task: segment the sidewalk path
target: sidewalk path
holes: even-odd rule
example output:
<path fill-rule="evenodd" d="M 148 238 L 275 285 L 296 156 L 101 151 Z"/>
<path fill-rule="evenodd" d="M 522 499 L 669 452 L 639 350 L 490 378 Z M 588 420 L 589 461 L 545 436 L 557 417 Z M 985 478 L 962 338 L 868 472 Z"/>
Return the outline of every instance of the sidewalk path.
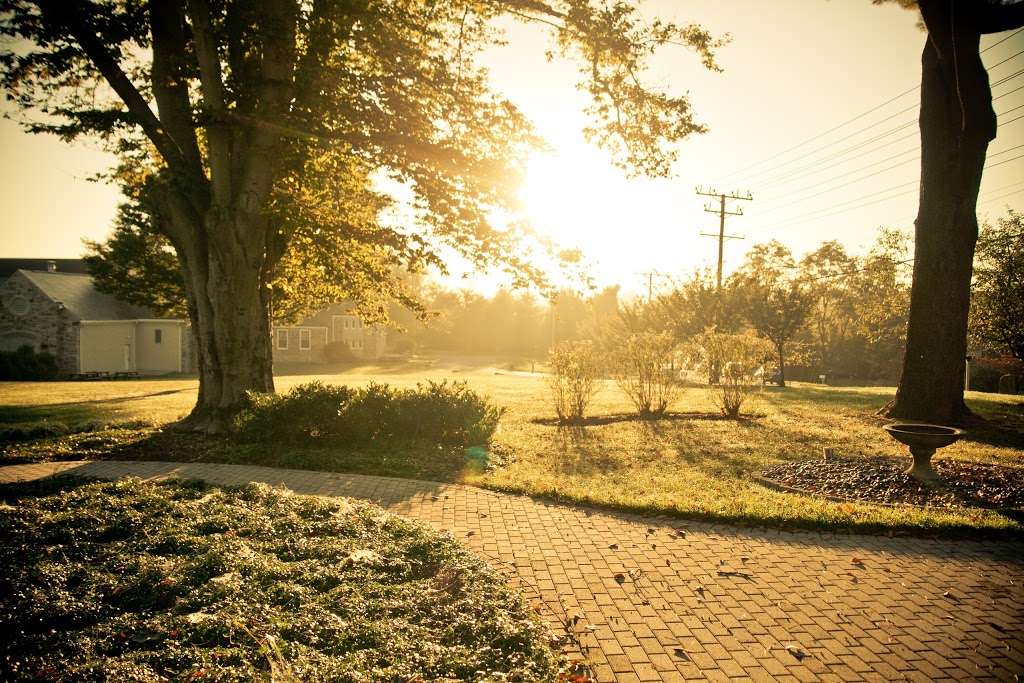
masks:
<path fill-rule="evenodd" d="M 1020 680 L 1024 666 L 1024 545 L 755 530 L 600 511 L 457 485 L 379 477 L 229 465 L 149 462 L 81 461 L 0 467 L 0 482 L 30 480 L 61 473 L 100 478 L 192 478 L 223 485 L 258 481 L 285 486 L 299 493 L 367 499 L 451 533 L 503 570 L 512 566 L 526 588 L 539 591 L 544 614 L 552 621 L 561 610 L 580 617 L 577 629 L 600 681 L 716 680 L 851 681 Z"/>

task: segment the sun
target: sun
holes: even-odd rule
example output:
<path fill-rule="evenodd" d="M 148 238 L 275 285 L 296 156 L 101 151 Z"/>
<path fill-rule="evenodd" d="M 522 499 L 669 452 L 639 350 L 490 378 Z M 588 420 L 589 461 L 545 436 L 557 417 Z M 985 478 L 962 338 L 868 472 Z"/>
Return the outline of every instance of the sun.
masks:
<path fill-rule="evenodd" d="M 679 229 L 680 216 L 665 212 L 666 195 L 674 194 L 674 188 L 664 181 L 630 178 L 613 165 L 605 153 L 580 141 L 580 145 L 564 145 L 549 153 L 538 153 L 530 158 L 519 194 L 526 217 L 539 234 L 549 239 L 560 249 L 578 249 L 590 266 L 589 270 L 600 285 L 621 284 L 627 287 L 634 286 L 638 270 L 653 268 L 664 269 L 678 263 L 681 268 L 693 250 L 689 233 Z"/>

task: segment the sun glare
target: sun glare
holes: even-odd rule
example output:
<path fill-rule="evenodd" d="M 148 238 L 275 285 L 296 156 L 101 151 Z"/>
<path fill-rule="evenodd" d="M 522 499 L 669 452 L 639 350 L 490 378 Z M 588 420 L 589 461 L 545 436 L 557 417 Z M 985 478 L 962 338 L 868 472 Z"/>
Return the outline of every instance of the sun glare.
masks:
<path fill-rule="evenodd" d="M 581 142 L 579 146 L 563 147 L 552 153 L 537 154 L 529 161 L 520 196 L 526 215 L 538 233 L 552 240 L 560 249 L 580 249 L 598 285 L 618 283 L 630 289 L 637 282 L 636 263 L 645 263 L 660 270 L 678 262 L 681 268 L 680 256 L 689 241 L 689 233 L 679 230 L 680 216 L 665 212 L 665 193 L 674 194 L 671 184 L 661 181 L 627 179 L 620 170 L 612 166 L 604 153 Z M 673 255 L 666 266 L 667 251 Z"/>

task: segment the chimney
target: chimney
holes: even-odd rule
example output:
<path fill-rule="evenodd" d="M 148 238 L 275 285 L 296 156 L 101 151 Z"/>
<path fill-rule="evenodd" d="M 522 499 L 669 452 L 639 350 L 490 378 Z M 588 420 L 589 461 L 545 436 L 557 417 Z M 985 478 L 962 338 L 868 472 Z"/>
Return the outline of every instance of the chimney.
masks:
<path fill-rule="evenodd" d="M 47 272 L 57 272 L 57 264 L 55 260 L 46 260 L 46 268 Z"/>

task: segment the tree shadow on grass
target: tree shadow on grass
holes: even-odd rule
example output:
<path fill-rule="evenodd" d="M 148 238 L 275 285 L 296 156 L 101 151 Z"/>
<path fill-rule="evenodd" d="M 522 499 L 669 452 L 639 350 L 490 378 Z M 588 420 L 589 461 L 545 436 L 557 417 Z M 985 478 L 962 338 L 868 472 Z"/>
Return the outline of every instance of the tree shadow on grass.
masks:
<path fill-rule="evenodd" d="M 891 395 L 825 386 L 807 385 L 794 386 L 794 384 L 783 387 L 765 386 L 760 394 L 762 400 L 766 400 L 774 405 L 805 402 L 855 409 L 876 410 L 882 407 L 891 399 Z"/>
<path fill-rule="evenodd" d="M 184 463 L 211 463 L 372 475 L 436 481 L 457 481 L 465 472 L 484 469 L 489 465 L 488 458 L 500 459 L 503 454 L 486 452 L 481 458 L 480 450 L 453 446 L 447 447 L 412 441 L 383 440 L 366 444 L 348 445 L 326 440 L 315 440 L 309 443 L 275 442 L 246 443 L 224 435 L 209 435 L 173 429 L 137 430 L 123 437 L 106 439 L 102 433 L 93 435 L 92 440 L 77 438 L 71 441 L 61 456 L 45 458 L 51 460 L 75 460 L 84 459 L 130 461 L 162 461 Z M 7 458 L 8 464 L 14 464 L 17 459 Z"/>
<path fill-rule="evenodd" d="M 961 440 L 986 445 L 1016 449 L 1024 449 L 1024 430 L 1014 421 L 1007 421 L 989 416 L 984 418 L 972 419 L 965 426 L 965 433 Z"/>
<path fill-rule="evenodd" d="M 8 424 L 43 420 L 92 419 L 101 419 L 103 415 L 97 410 L 140 399 L 171 395 L 194 390 L 193 388 L 179 388 L 148 393 L 99 399 L 28 405 L 0 405 L 0 424 Z"/>

